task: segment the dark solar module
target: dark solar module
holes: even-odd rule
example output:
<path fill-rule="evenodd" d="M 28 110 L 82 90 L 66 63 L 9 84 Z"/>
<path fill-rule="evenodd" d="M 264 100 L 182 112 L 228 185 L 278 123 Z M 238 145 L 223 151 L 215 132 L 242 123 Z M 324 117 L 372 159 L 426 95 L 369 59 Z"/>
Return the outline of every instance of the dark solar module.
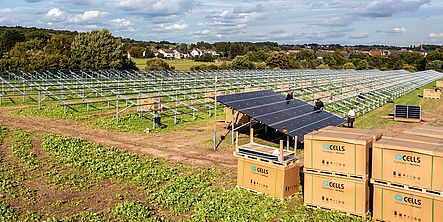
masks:
<path fill-rule="evenodd" d="M 417 105 L 403 105 L 397 104 L 395 107 L 395 117 L 404 118 L 420 119 L 421 117 L 421 107 Z"/>
<path fill-rule="evenodd" d="M 326 126 L 336 126 L 344 123 L 344 119 L 326 111 L 315 112 L 313 111 L 314 107 L 310 104 L 304 101 L 296 99 L 288 101 L 284 97 L 279 94 L 269 90 L 242 93 L 222 96 L 217 96 L 217 101 L 222 103 L 278 131 L 283 132 L 283 128 L 288 131 L 285 133 L 293 137 L 297 136 L 298 141 L 303 142 L 304 135 L 315 130 L 317 130 Z"/>

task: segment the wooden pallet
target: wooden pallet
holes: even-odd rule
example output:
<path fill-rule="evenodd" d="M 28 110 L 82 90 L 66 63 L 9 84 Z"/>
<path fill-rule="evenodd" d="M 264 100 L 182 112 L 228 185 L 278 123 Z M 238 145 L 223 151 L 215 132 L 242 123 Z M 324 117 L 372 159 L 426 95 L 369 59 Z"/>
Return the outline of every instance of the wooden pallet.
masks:
<path fill-rule="evenodd" d="M 399 122 L 415 123 L 421 122 L 421 119 L 409 118 L 404 118 L 396 117 L 395 116 L 394 121 Z"/>
<path fill-rule="evenodd" d="M 345 214 L 349 216 L 353 216 L 361 218 L 366 218 L 366 214 L 364 215 L 356 214 L 343 211 L 341 211 L 325 207 L 318 206 L 310 204 L 306 204 L 305 202 L 305 206 L 308 208 L 315 209 L 319 209 L 329 211 L 335 211 Z"/>
<path fill-rule="evenodd" d="M 428 95 L 422 97 L 425 99 L 440 99 L 440 94 L 436 95 Z"/>
<path fill-rule="evenodd" d="M 432 190 L 424 188 L 420 188 L 412 186 L 396 183 L 391 182 L 387 181 L 378 180 L 374 179 L 370 179 L 370 183 L 373 184 L 381 185 L 386 186 L 393 188 L 399 189 L 407 191 L 418 192 L 425 194 L 431 195 L 439 198 L 443 198 L 443 191 L 440 191 Z"/>
<path fill-rule="evenodd" d="M 295 159 L 287 161 L 283 161 L 271 160 L 264 158 L 253 156 L 245 154 L 238 153 L 234 151 L 233 155 L 236 157 L 244 158 L 248 159 L 261 161 L 266 163 L 273 164 L 286 167 L 289 166 L 294 165 L 292 164 L 297 164 L 298 159 Z"/>
<path fill-rule="evenodd" d="M 303 171 L 305 173 L 310 173 L 322 175 L 333 176 L 344 178 L 352 179 L 365 180 L 368 178 L 368 175 L 363 176 L 361 175 L 357 175 L 345 173 L 339 172 L 335 172 L 323 170 L 313 169 L 308 168 L 304 168 Z"/>

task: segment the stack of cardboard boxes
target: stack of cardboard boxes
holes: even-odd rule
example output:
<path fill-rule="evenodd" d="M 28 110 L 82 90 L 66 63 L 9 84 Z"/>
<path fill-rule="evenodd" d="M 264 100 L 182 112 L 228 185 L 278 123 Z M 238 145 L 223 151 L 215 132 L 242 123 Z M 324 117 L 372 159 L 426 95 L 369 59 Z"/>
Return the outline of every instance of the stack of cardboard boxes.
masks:
<path fill-rule="evenodd" d="M 369 210 L 370 204 L 370 195 L 368 183 L 370 172 L 370 157 L 372 144 L 381 138 L 381 135 L 370 131 L 333 127 L 327 127 L 320 130 L 305 135 L 304 160 L 304 202 L 307 206 L 340 211 L 352 215 L 356 215 L 365 217 Z"/>
<path fill-rule="evenodd" d="M 419 127 L 404 132 L 393 137 L 387 137 L 385 136 L 374 144 L 373 152 L 372 175 L 371 181 L 374 190 L 373 195 L 373 219 L 384 221 L 409 221 L 414 222 L 443 221 L 443 175 L 440 174 L 443 172 L 443 128 L 425 127 Z"/>

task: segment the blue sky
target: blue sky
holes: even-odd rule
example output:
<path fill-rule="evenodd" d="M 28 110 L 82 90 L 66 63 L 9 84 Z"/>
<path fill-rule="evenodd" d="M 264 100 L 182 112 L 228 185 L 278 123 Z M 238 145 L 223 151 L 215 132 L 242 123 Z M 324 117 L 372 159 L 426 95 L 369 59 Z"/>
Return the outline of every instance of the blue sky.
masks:
<path fill-rule="evenodd" d="M 404 46 L 418 45 L 422 42 L 430 44 L 443 44 L 443 0 L 380 0 L 376 1 L 358 0 L 319 0 L 315 1 L 299 0 L 178 0 L 0 0 L 0 25 L 15 26 L 33 26 L 47 28 L 86 31 L 105 28 L 111 30 L 114 35 L 141 40 L 167 40 L 176 42 L 219 41 L 276 41 L 280 43 L 302 44 L 307 43 L 373 44 L 384 44 Z"/>

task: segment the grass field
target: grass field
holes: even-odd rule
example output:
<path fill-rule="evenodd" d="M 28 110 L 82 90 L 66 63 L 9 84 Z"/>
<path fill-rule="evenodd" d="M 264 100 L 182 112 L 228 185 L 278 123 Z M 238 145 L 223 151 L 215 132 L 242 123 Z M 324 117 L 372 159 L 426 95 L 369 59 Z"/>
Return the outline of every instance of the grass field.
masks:
<path fill-rule="evenodd" d="M 181 59 L 179 60 L 166 60 L 169 65 L 175 67 L 176 70 L 190 70 L 191 67 L 194 66 L 205 64 L 206 65 L 216 65 L 218 66 L 223 63 L 221 62 L 195 62 L 192 60 Z M 146 60 L 148 59 L 133 58 L 132 59 L 136 64 L 136 65 L 140 70 L 144 70 L 144 69 L 146 66 Z"/>

